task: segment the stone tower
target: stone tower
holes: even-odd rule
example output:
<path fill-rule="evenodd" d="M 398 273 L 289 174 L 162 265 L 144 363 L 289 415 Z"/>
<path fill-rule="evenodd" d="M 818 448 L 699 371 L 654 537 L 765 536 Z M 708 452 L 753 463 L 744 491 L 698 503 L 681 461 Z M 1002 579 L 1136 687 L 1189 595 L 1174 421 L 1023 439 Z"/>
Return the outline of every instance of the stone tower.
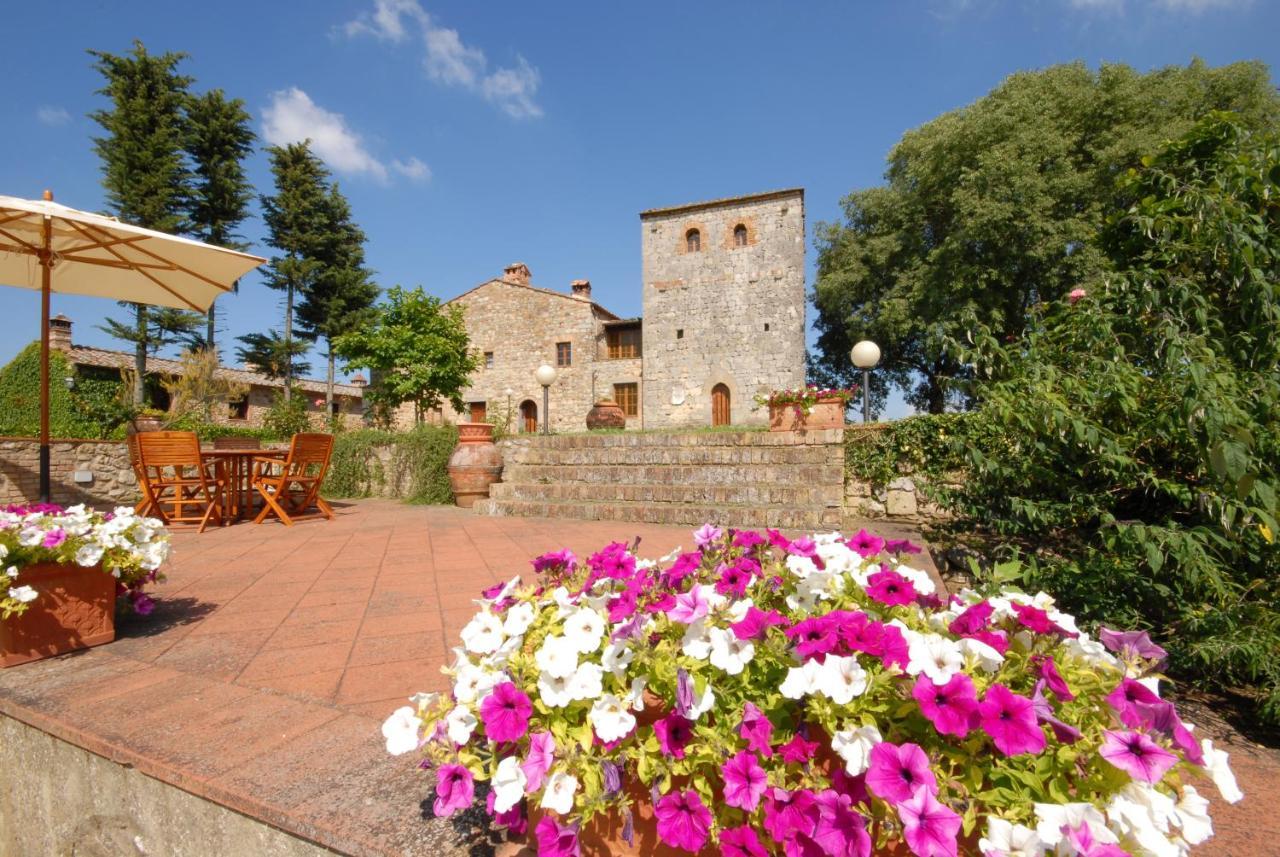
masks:
<path fill-rule="evenodd" d="M 805 237 L 803 189 L 797 188 L 641 212 L 643 284 L 643 406 L 645 428 L 767 422 L 767 410 L 756 406 L 754 395 L 803 385 L 805 373 Z"/>

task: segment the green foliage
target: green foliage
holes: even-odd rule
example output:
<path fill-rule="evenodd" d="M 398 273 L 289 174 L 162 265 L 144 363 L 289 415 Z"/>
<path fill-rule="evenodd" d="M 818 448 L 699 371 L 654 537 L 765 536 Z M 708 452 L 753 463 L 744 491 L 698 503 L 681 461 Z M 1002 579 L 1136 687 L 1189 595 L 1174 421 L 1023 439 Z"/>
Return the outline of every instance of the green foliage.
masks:
<path fill-rule="evenodd" d="M 1116 187 L 1114 179 L 1165 140 L 1181 135 L 1212 109 L 1236 109 L 1245 127 L 1272 128 L 1280 117 L 1280 99 L 1262 63 L 1239 63 L 1212 69 L 1197 61 L 1184 68 L 1166 68 L 1143 74 L 1123 65 L 1104 65 L 1095 72 L 1078 63 L 1012 75 L 988 95 L 907 133 L 890 152 L 885 186 L 852 192 L 844 201 L 844 222 L 817 225 L 818 273 L 814 296 L 820 356 L 809 367 L 814 382 L 840 386 L 859 380 L 847 358 L 853 342 L 869 337 L 881 346 L 884 358 L 872 377 L 872 397 L 878 400 L 888 383 L 907 392 L 909 402 L 934 414 L 971 399 L 972 367 L 947 346 L 950 340 L 964 341 L 971 320 L 980 321 L 1001 341 L 1018 339 L 1033 304 L 1059 298 L 1079 284 L 1094 281 L 1115 265 L 1096 239 L 1109 212 L 1129 207 L 1135 188 Z"/>
<path fill-rule="evenodd" d="M 1003 440 L 1003 449 L 982 445 L 970 449 L 967 480 L 950 499 L 965 521 L 1035 557 L 1028 580 L 1051 591 L 1082 617 L 1110 624 L 1147 626 L 1170 647 L 1173 670 L 1208 685 L 1254 684 L 1264 693 L 1266 716 L 1280 723 L 1280 549 L 1275 543 L 1280 453 L 1280 137 L 1251 133 L 1231 115 L 1213 114 L 1124 177 L 1120 193 L 1136 202 L 1113 218 L 1099 246 L 1117 271 L 1073 299 L 1038 305 L 1025 339 L 1006 345 L 998 331 L 979 324 L 969 358 L 993 379 L 982 391 L 979 419 Z"/>
<path fill-rule="evenodd" d="M 463 408 L 461 393 L 478 365 L 477 356 L 471 352 L 460 306 L 442 307 L 439 298 L 426 295 L 420 286 L 410 291 L 397 286 L 389 290 L 374 322 L 340 336 L 333 342 L 333 351 L 346 362 L 347 369 L 362 368 L 370 370 L 374 382 L 365 390 L 366 397 L 378 406 L 391 409 L 404 402 L 413 402 L 419 416 L 447 401 L 460 413 Z"/>
<path fill-rule="evenodd" d="M 177 417 L 189 415 L 203 422 L 212 422 L 216 416 L 224 416 L 230 403 L 249 395 L 249 385 L 229 380 L 220 371 L 220 366 L 216 352 L 209 348 L 186 351 L 180 358 L 180 366 L 176 375 L 161 382 L 171 398 L 170 412 Z"/>
<path fill-rule="evenodd" d="M 305 342 L 297 340 L 287 342 L 276 330 L 268 330 L 266 334 L 254 333 L 236 337 L 243 345 L 235 350 L 237 359 L 270 378 L 278 380 L 305 375 L 310 371 L 310 363 L 303 358 L 309 348 Z"/>
<path fill-rule="evenodd" d="M 60 351 L 52 350 L 50 354 L 50 437 L 95 439 L 109 436 L 133 414 L 121 404 L 119 377 L 77 373 Z M 22 350 L 0 373 L 0 435 L 33 437 L 39 434 L 39 385 L 40 343 L 32 343 Z M 68 389 L 65 380 L 73 377 L 73 389 Z"/>
<path fill-rule="evenodd" d="M 845 429 L 846 474 L 879 488 L 887 486 L 898 475 L 924 476 L 924 488 L 946 480 L 965 467 L 968 450 L 976 446 L 991 450 L 1001 437 L 987 424 L 968 412 L 933 415 L 921 415 L 865 428 L 852 426 Z"/>
<path fill-rule="evenodd" d="M 264 428 L 279 438 L 289 438 L 297 433 L 311 430 L 312 426 L 306 410 L 306 397 L 302 395 L 287 396 L 282 393 L 277 393 L 272 404 L 263 417 L 262 423 Z"/>
<path fill-rule="evenodd" d="M 323 493 L 331 497 L 365 497 L 379 494 L 391 482 L 397 494 L 412 503 L 445 504 L 454 502 L 447 471 L 447 462 L 457 443 L 457 431 L 455 427 L 421 425 L 408 432 L 393 432 L 371 429 L 363 429 L 344 433 L 337 438 Z M 378 447 L 392 447 L 389 473 L 376 453 Z"/>

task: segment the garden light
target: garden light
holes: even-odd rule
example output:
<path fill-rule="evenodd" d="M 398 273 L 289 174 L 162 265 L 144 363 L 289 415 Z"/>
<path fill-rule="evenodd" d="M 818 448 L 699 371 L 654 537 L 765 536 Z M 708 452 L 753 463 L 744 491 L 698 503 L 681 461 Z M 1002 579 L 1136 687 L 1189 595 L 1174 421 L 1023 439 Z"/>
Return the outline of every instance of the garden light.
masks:
<path fill-rule="evenodd" d="M 549 434 L 549 387 L 555 381 L 557 374 L 555 369 L 548 364 L 544 364 L 535 371 L 536 379 L 543 389 L 543 435 Z"/>
<path fill-rule="evenodd" d="M 881 355 L 880 347 L 870 340 L 862 340 L 855 344 L 851 351 L 850 356 L 854 366 L 862 370 L 863 377 L 864 409 L 864 423 L 869 422 L 869 371 L 879 363 Z"/>

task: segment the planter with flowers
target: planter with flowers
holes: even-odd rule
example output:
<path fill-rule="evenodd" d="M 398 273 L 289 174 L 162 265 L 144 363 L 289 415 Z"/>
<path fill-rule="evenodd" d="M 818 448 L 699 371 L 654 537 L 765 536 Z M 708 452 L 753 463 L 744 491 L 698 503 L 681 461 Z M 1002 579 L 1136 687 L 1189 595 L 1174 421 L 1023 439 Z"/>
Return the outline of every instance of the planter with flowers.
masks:
<path fill-rule="evenodd" d="M 856 389 L 821 388 L 809 386 L 798 389 L 774 391 L 767 396 L 756 396 L 756 404 L 769 407 L 770 431 L 798 431 L 843 428 L 848 401 L 856 394 Z"/>
<path fill-rule="evenodd" d="M 127 506 L 102 514 L 79 505 L 64 509 L 48 504 L 0 509 L 0 572 L 4 573 L 0 595 L 0 668 L 113 641 L 116 604 L 145 615 L 154 605 L 143 590 L 146 585 L 162 578 L 159 569 L 169 551 L 168 537 L 160 521 L 138 516 Z"/>
<path fill-rule="evenodd" d="M 1201 780 L 1210 778 L 1229 802 L 1241 798 L 1222 751 L 1200 739 L 1158 693 L 1164 652 L 1143 633 L 1103 631 L 1092 639 L 1047 596 L 999 588 L 948 596 L 900 558 L 919 548 L 861 533 L 797 538 L 705 526 L 694 534 L 695 550 L 648 562 L 618 542 L 580 562 L 567 550 L 537 558 L 533 583 L 514 581 L 485 591 L 481 609 L 463 630 L 448 695 L 419 694 L 382 726 L 390 753 L 418 752 L 435 772 L 434 812 L 442 817 L 480 802 L 515 841 L 542 855 L 687 853 L 733 855 L 1023 855 L 1183 855 L 1213 834 Z"/>

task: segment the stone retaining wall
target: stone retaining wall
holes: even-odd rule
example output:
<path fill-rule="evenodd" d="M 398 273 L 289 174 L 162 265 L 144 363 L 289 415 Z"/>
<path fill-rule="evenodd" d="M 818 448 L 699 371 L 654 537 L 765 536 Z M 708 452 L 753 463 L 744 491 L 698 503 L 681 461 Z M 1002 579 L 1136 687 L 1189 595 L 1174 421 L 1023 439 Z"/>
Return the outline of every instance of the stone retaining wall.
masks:
<path fill-rule="evenodd" d="M 121 441 L 78 439 L 56 439 L 50 445 L 52 501 L 65 506 L 80 503 L 102 507 L 134 504 L 139 498 L 137 482 L 129 462 L 126 445 Z M 32 438 L 0 437 L 0 505 L 31 503 L 39 498 L 39 441 Z"/>

